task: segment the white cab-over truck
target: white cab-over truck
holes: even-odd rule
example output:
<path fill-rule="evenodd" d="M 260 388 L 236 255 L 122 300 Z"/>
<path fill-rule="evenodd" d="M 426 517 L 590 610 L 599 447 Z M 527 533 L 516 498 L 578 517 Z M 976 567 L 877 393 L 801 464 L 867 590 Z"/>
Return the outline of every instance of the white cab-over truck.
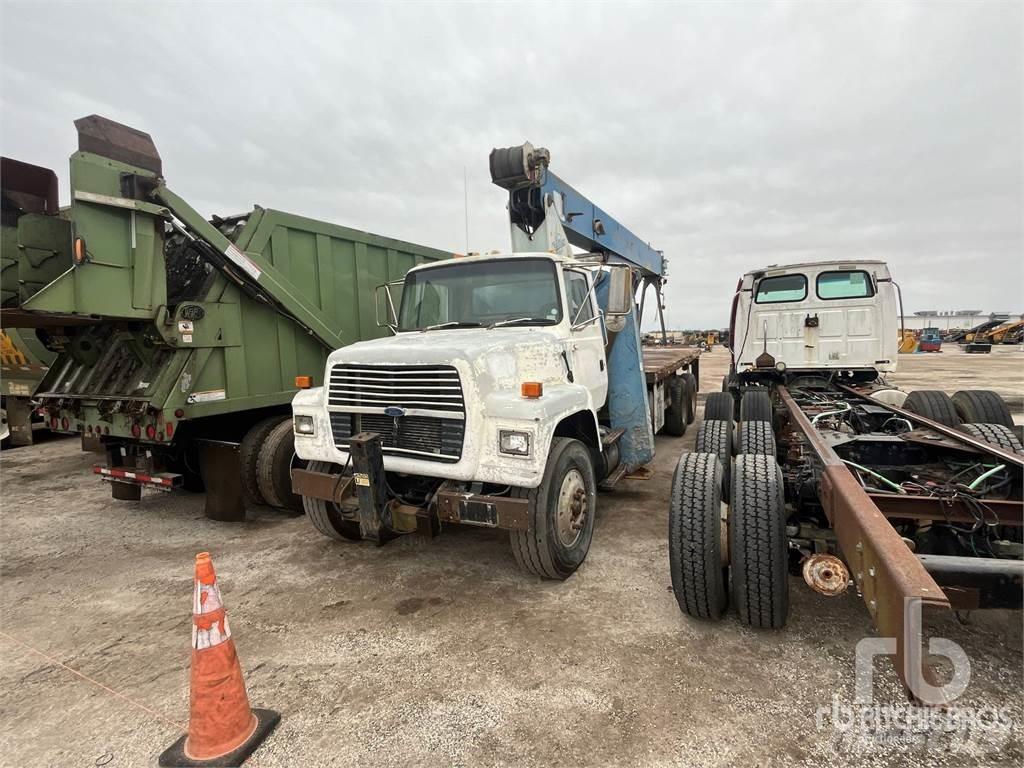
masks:
<path fill-rule="evenodd" d="M 963 389 L 951 396 L 940 390 L 900 391 L 884 379 L 897 368 L 898 290 L 884 262 L 856 260 L 775 265 L 746 273 L 738 283 L 732 306 L 732 366 L 721 391 L 707 396 L 693 451 L 680 456 L 669 501 L 669 558 L 673 588 L 681 610 L 698 619 L 720 619 L 731 603 L 743 623 L 760 628 L 780 628 L 788 620 L 790 573 L 821 595 L 836 596 L 853 586 L 862 597 L 881 638 L 891 639 L 897 672 L 914 697 L 924 703 L 943 703 L 942 687 L 922 657 L 921 608 L 1020 608 L 1024 589 L 1024 452 L 1007 405 L 995 391 Z"/>
<path fill-rule="evenodd" d="M 653 284 L 660 299 L 665 260 L 547 170 L 548 153 L 527 145 L 491 152 L 492 180 L 509 190 L 513 253 L 459 258 L 412 268 L 401 285 L 383 286 L 377 297 L 381 318 L 395 331 L 392 337 L 345 346 L 329 355 L 322 386 L 299 391 L 293 402 L 296 455 L 306 464 L 292 470 L 293 487 L 318 531 L 338 539 L 383 541 L 415 530 L 432 536 L 445 523 L 459 523 L 509 529 L 514 556 L 524 569 L 546 578 L 566 579 L 586 558 L 593 531 L 598 486 L 608 487 L 653 458 L 653 434 L 660 429 L 680 435 L 692 417 L 696 389 L 697 355 L 681 349 L 677 362 L 645 368 L 639 340 L 635 284 Z M 589 250 L 575 256 L 569 243 Z"/>

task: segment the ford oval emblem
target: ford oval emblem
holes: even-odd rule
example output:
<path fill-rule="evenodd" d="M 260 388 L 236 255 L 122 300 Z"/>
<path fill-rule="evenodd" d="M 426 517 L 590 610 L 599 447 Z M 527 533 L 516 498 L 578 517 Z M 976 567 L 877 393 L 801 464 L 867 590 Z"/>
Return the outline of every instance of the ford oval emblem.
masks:
<path fill-rule="evenodd" d="M 400 407 L 393 406 L 389 406 L 384 409 L 384 415 L 391 417 L 400 417 L 405 415 L 405 409 Z"/>

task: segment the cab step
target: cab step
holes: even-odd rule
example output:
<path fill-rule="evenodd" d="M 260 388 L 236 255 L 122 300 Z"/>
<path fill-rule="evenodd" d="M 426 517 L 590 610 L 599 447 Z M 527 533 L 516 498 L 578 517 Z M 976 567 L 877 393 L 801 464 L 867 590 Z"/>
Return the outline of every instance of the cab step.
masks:
<path fill-rule="evenodd" d="M 609 491 L 613 490 L 619 481 L 626 475 L 627 467 L 620 464 L 612 473 L 602 480 L 598 485 L 599 489 L 603 491 Z"/>
<path fill-rule="evenodd" d="M 616 428 L 618 429 L 611 430 L 601 435 L 602 448 L 605 448 L 618 442 L 625 432 L 625 428 Z"/>

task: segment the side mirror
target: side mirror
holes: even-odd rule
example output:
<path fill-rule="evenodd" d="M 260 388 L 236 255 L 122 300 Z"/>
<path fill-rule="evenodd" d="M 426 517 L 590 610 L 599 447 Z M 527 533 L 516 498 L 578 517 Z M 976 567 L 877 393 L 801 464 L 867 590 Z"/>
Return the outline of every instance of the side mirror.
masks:
<path fill-rule="evenodd" d="M 396 307 L 400 305 L 401 291 L 404 281 L 393 281 L 393 282 L 377 286 L 375 293 L 375 307 L 376 323 L 378 327 L 389 327 L 393 332 L 397 331 L 398 321 L 398 315 Z M 398 292 L 397 302 L 392 292 L 393 288 Z"/>
<path fill-rule="evenodd" d="M 608 317 L 620 317 L 629 315 L 634 306 L 634 296 L 633 277 L 631 269 L 624 267 L 613 267 L 609 272 L 609 286 L 607 306 L 605 313 Z"/>

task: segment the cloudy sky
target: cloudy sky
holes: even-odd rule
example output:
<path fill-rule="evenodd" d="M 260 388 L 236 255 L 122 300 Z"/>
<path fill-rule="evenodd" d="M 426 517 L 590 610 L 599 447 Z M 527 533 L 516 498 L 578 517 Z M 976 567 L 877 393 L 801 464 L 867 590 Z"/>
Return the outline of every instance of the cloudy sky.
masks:
<path fill-rule="evenodd" d="M 75 149 L 74 119 L 95 112 L 152 133 L 162 156 L 168 184 L 206 214 L 239 212 L 259 203 L 445 249 L 466 251 L 462 169 L 468 177 L 470 251 L 508 247 L 505 195 L 488 181 L 488 150 L 529 140 L 552 150 L 552 169 L 669 256 L 668 316 L 671 327 L 723 326 L 736 278 L 747 269 L 794 260 L 861 257 L 888 259 L 904 289 L 908 309 L 1024 310 L 1024 124 L 1024 7 L 1020 2 L 906 3 L 501 4 L 275 5 L 212 3 L 22 4 L 0 1 L 0 150 L 6 155 L 53 168 L 60 175 L 62 202 L 68 198 L 66 157 Z"/>

